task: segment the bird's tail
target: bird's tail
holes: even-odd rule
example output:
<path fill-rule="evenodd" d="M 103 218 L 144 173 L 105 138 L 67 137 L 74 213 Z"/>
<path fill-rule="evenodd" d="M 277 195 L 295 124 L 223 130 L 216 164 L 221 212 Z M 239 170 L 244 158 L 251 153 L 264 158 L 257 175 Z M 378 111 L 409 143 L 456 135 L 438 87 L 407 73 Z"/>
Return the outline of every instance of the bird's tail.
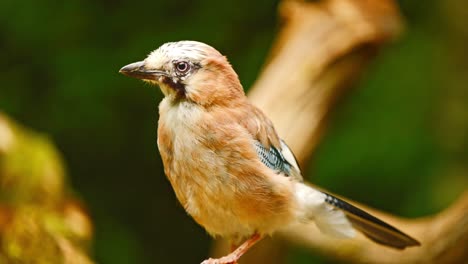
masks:
<path fill-rule="evenodd" d="M 394 227 L 385 222 L 358 208 L 340 199 L 329 194 L 325 193 L 326 197 L 325 202 L 343 211 L 353 227 L 361 232 L 370 239 L 380 244 L 399 249 L 403 249 L 408 247 L 421 245 L 418 241 Z"/>

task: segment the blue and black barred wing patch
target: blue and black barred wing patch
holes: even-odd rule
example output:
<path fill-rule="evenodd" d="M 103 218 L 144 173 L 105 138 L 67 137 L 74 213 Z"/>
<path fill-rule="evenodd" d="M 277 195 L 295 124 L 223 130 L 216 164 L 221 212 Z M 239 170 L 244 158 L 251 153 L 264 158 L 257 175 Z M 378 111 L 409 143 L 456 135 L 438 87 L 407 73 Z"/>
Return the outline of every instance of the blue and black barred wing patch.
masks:
<path fill-rule="evenodd" d="M 283 174 L 287 176 L 292 176 L 298 179 L 298 180 L 302 180 L 302 177 L 296 161 L 292 153 L 287 146 L 282 140 L 281 143 L 282 150 L 278 149 L 272 146 L 268 148 L 262 145 L 261 141 L 255 141 L 255 149 L 260 160 L 264 164 L 269 168 L 275 171 L 275 172 Z"/>

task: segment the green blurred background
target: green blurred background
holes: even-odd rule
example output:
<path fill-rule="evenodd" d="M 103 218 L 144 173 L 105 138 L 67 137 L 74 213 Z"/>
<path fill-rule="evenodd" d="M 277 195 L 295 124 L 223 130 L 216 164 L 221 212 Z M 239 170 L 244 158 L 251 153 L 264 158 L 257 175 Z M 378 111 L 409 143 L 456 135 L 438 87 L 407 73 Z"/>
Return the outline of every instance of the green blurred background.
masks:
<path fill-rule="evenodd" d="M 189 218 L 178 204 L 170 186 L 164 176 L 156 145 L 157 105 L 162 95 L 157 89 L 118 74 L 119 68 L 128 63 L 143 59 L 147 53 L 168 41 L 191 39 L 209 43 L 228 56 L 246 88 L 250 87 L 258 74 L 279 26 L 276 1 L 215 1 L 124 1 L 58 0 L 24 1 L 0 0 L 0 109 L 24 125 L 47 134 L 53 139 L 64 155 L 72 185 L 77 194 L 87 204 L 95 226 L 93 257 L 100 263 L 197 263 L 207 256 L 211 239 Z M 463 0 L 433 1 L 401 1 L 400 5 L 408 27 L 401 39 L 384 49 L 351 94 L 341 102 L 332 114 L 329 129 L 307 169 L 307 176 L 320 186 L 374 207 L 404 216 L 415 217 L 437 212 L 454 200 L 468 186 L 468 3 Z M 301 249 L 293 249 L 287 263 L 331 263 Z"/>

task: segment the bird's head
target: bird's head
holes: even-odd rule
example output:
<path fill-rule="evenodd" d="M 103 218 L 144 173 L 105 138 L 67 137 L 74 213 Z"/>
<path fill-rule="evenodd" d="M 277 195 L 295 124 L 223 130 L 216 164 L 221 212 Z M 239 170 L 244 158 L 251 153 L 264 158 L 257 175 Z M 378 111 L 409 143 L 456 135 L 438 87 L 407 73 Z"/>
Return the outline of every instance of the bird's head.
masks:
<path fill-rule="evenodd" d="M 245 97 L 242 87 L 235 72 L 225 57 L 212 47 L 204 43 L 193 41 L 180 41 L 178 42 L 171 42 L 164 44 L 149 54 L 145 60 L 137 62 L 127 65 L 120 69 L 120 73 L 125 75 L 143 80 L 152 84 L 158 85 L 165 96 L 173 101 L 186 100 L 203 106 L 207 106 L 219 104 L 225 104 Z"/>

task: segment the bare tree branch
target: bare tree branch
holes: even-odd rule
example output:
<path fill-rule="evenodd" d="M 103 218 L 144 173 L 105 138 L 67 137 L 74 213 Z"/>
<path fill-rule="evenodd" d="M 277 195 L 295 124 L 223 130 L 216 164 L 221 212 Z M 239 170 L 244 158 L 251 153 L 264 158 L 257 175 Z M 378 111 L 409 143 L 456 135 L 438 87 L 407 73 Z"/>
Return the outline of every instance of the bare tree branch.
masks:
<path fill-rule="evenodd" d="M 272 119 L 280 135 L 285 139 L 296 154 L 301 164 L 307 160 L 315 148 L 325 125 L 326 117 L 336 99 L 352 87 L 353 81 L 365 70 L 365 66 L 371 61 L 379 47 L 398 36 L 402 29 L 402 20 L 395 3 L 391 0 L 371 1 L 357 0 L 330 0 L 309 2 L 293 1 L 283 1 L 280 7 L 280 12 L 284 22 L 267 64 L 257 82 L 251 90 L 249 95 L 250 99 Z M 313 224 L 294 227 L 278 237 L 295 242 L 312 249 L 320 254 L 352 263 L 460 263 L 468 259 L 468 252 L 463 245 L 468 245 L 468 193 L 466 193 L 449 208 L 437 215 L 421 219 L 411 220 L 396 217 L 362 206 L 366 210 L 401 229 L 420 240 L 423 246 L 402 251 L 390 249 L 374 243 L 362 236 L 352 240 L 339 240 L 322 235 Z M 240 263 L 284 263 L 285 244 L 278 239 L 270 239 L 261 243 L 244 257 Z M 219 256 L 227 250 L 223 242 L 219 242 L 214 250 Z"/>
<path fill-rule="evenodd" d="M 323 255 L 344 260 L 348 263 L 441 263 L 464 263 L 468 258 L 468 253 L 466 249 L 468 242 L 468 192 L 465 192 L 454 204 L 447 209 L 436 215 L 420 219 L 411 220 L 389 215 L 361 205 L 365 209 L 385 221 L 389 222 L 415 237 L 422 243 L 422 247 L 415 247 L 406 249 L 402 251 L 396 250 L 378 245 L 364 237 L 360 236 L 355 239 L 349 240 L 339 240 L 327 237 L 321 234 L 314 225 L 303 226 L 292 229 L 281 235 L 286 239 L 292 241 L 297 242 L 306 247 L 313 249 Z"/>
<path fill-rule="evenodd" d="M 285 23 L 273 48 L 272 57 L 249 94 L 250 99 L 258 106 L 267 113 L 274 123 L 281 136 L 285 139 L 302 161 L 306 159 L 315 147 L 320 136 L 326 115 L 337 97 L 350 88 L 353 82 L 360 74 L 371 60 L 377 48 L 400 33 L 402 27 L 400 16 L 391 1 L 332 0 L 307 3 L 292 1 L 284 1 L 279 9 Z"/>

